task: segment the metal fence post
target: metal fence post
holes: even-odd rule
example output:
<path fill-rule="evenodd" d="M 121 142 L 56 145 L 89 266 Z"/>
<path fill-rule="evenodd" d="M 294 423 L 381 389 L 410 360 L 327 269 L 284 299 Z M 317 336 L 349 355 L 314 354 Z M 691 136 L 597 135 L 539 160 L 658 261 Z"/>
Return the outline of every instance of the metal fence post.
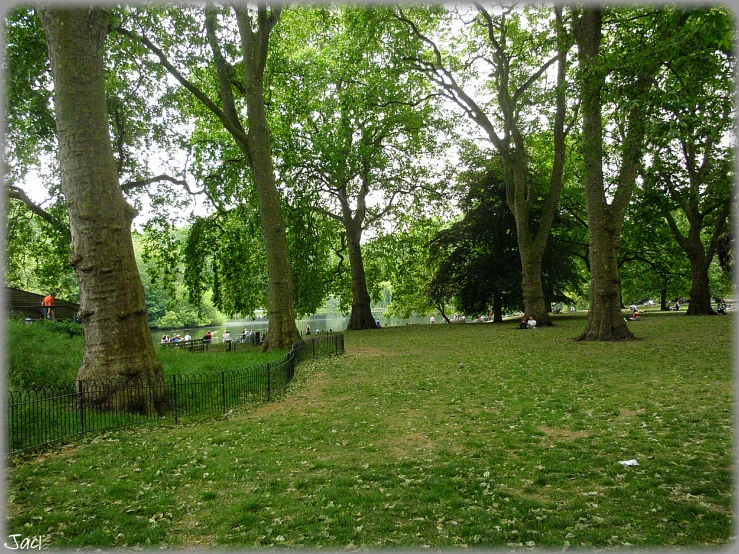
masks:
<path fill-rule="evenodd" d="M 268 361 L 267 366 L 267 400 L 270 401 L 271 399 L 271 379 L 270 364 Z"/>
<path fill-rule="evenodd" d="M 315 358 L 315 340 L 311 340 L 312 346 L 312 348 L 313 356 L 311 357 Z"/>
<path fill-rule="evenodd" d="M 226 413 L 226 405 L 225 384 L 225 373 L 223 370 L 221 373 L 221 385 L 222 405 L 222 409 L 223 413 Z"/>
<path fill-rule="evenodd" d="M 177 374 L 172 375 L 173 385 L 173 394 L 174 410 L 175 422 L 178 423 L 178 409 L 177 386 Z"/>
<path fill-rule="evenodd" d="M 82 380 L 78 380 L 78 405 L 80 417 L 81 432 L 84 433 L 86 425 L 85 419 L 84 400 L 84 391 L 83 384 Z"/>

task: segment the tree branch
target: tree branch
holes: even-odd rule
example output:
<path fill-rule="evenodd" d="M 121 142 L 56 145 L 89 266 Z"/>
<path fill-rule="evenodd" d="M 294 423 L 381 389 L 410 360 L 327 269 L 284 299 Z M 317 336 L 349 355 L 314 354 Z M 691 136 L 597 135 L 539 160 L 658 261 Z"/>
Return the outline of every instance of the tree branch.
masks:
<path fill-rule="evenodd" d="M 117 171 L 119 175 L 123 172 L 124 161 L 125 157 L 124 151 L 125 141 L 124 143 L 125 131 L 125 127 L 121 119 L 119 110 L 116 107 L 115 114 L 115 124 L 118 134 L 116 144 L 118 152 Z"/>
<path fill-rule="evenodd" d="M 735 193 L 733 192 L 726 200 L 724 203 L 716 221 L 713 233 L 706 252 L 706 259 L 707 263 L 710 263 L 714 256 L 718 247 L 719 239 L 722 234 L 730 213 L 732 205 L 734 204 L 735 197 Z"/>
<path fill-rule="evenodd" d="M 504 142 L 497 134 L 492 123 L 484 112 L 463 90 L 451 74 L 443 65 L 441 53 L 436 44 L 429 38 L 422 34 L 416 25 L 404 15 L 401 8 L 397 7 L 396 19 L 406 24 L 417 38 L 432 48 L 435 63 L 429 62 L 416 57 L 404 57 L 404 60 L 416 65 L 410 65 L 413 69 L 425 73 L 431 81 L 446 91 L 449 98 L 462 108 L 464 112 L 486 132 L 494 146 L 500 151 L 504 150 L 505 146 Z"/>
<path fill-rule="evenodd" d="M 180 180 L 165 174 L 164 174 L 153 177 L 135 181 L 131 181 L 121 184 L 121 188 L 124 192 L 147 187 L 147 186 L 157 182 L 166 181 L 184 187 L 190 195 L 205 194 L 205 189 L 198 191 L 193 191 L 190 187 L 186 180 Z"/>
<path fill-rule="evenodd" d="M 48 223 L 54 228 L 65 235 L 69 236 L 70 232 L 69 228 L 52 215 L 30 199 L 23 190 L 13 185 L 5 185 L 6 197 L 17 200 L 24 204 L 32 213 Z"/>
<path fill-rule="evenodd" d="M 139 35 L 132 31 L 119 26 L 115 26 L 114 30 L 128 37 L 139 41 L 150 51 L 157 56 L 161 65 L 186 89 L 201 102 L 222 122 L 224 126 L 237 140 L 247 144 L 247 138 L 243 130 L 234 126 L 230 120 L 218 106 L 202 91 L 192 83 L 174 67 L 168 59 L 163 51 L 155 45 L 145 36 Z"/>
<path fill-rule="evenodd" d="M 312 210 L 316 212 L 338 221 L 342 223 L 342 217 L 320 206 L 314 204 L 311 207 Z"/>
<path fill-rule="evenodd" d="M 213 53 L 213 57 L 217 72 L 221 102 L 223 106 L 223 114 L 239 132 L 241 136 L 246 137 L 246 133 L 241 123 L 236 109 L 231 80 L 231 72 L 219 45 L 216 33 L 217 14 L 212 4 L 208 4 L 205 9 L 205 23 L 207 39 Z M 248 159 L 251 160 L 248 142 L 244 141 L 243 145 L 239 144 L 244 149 Z"/>

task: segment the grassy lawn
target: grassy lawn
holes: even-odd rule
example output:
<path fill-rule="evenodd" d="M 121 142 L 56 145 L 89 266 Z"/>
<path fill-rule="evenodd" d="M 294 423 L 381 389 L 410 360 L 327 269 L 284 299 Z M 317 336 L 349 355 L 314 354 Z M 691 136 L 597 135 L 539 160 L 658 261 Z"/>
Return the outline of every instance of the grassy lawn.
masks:
<path fill-rule="evenodd" d="M 641 340 L 609 344 L 572 342 L 584 325 L 583 315 L 556 317 L 557 327 L 518 332 L 514 324 L 420 325 L 346 334 L 346 356 L 302 363 L 289 393 L 277 402 L 248 408 L 227 418 L 176 426 L 157 426 L 110 433 L 45 453 L 13 458 L 8 467 L 7 534 L 42 535 L 49 547 L 325 547 L 335 549 L 372 547 L 570 547 L 725 546 L 733 540 L 733 478 L 734 377 L 732 370 L 733 316 L 692 318 L 679 314 L 649 314 L 644 321 L 630 323 Z M 625 467 L 619 461 L 637 459 L 639 466 Z"/>
<path fill-rule="evenodd" d="M 74 382 L 83 357 L 84 346 L 81 327 L 66 323 L 40 321 L 27 325 L 21 321 L 11 320 L 7 322 L 7 357 L 6 388 L 17 389 L 59 385 Z M 155 348 L 159 359 L 162 363 L 164 375 L 186 375 L 240 369 L 276 360 L 285 355 L 286 350 L 263 354 L 259 347 L 242 349 L 231 352 L 220 351 L 218 347 L 207 353 L 186 351 L 156 344 Z M 71 326 L 77 334 L 71 335 L 68 330 Z"/>

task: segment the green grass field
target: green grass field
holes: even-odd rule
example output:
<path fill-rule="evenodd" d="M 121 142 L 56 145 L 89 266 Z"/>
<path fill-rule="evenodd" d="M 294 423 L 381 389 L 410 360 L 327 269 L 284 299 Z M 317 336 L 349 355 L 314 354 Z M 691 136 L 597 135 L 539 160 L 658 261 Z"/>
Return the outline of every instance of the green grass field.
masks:
<path fill-rule="evenodd" d="M 557 327 L 518 332 L 514 324 L 420 325 L 346 334 L 346 355 L 302 363 L 288 392 L 280 401 L 244 409 L 228 418 L 112 432 L 44 453 L 12 458 L 7 473 L 6 533 L 40 536 L 49 547 L 154 548 L 289 547 L 345 549 L 374 548 L 540 547 L 550 549 L 593 547 L 724 547 L 733 541 L 733 482 L 734 377 L 732 369 L 733 317 L 687 317 L 682 314 L 649 314 L 643 321 L 630 323 L 639 340 L 616 343 L 584 343 L 571 340 L 585 325 L 581 314 L 556 317 Z M 638 466 L 626 467 L 618 462 L 636 458 Z"/>
<path fill-rule="evenodd" d="M 40 321 L 27 325 L 21 321 L 11 320 L 7 323 L 7 355 L 6 388 L 11 389 L 33 388 L 73 383 L 83 358 L 84 343 L 81 334 L 72 335 L 67 331 L 72 326 L 77 333 L 81 333 L 81 327 L 66 323 Z M 249 348 L 226 352 L 217 347 L 207 354 L 155 345 L 158 358 L 162 362 L 164 375 L 187 375 L 239 369 L 276 360 L 287 354 L 286 349 L 262 355 L 260 348 Z"/>

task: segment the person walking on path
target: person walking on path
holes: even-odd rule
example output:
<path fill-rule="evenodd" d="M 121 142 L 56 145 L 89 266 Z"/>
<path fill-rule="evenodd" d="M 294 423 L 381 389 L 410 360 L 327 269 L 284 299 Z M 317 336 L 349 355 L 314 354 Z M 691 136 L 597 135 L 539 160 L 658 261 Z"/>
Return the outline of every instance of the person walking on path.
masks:
<path fill-rule="evenodd" d="M 53 308 L 56 295 L 56 292 L 52 291 L 49 295 L 45 296 L 42 301 L 42 315 L 44 319 L 54 319 L 54 312 Z"/>

